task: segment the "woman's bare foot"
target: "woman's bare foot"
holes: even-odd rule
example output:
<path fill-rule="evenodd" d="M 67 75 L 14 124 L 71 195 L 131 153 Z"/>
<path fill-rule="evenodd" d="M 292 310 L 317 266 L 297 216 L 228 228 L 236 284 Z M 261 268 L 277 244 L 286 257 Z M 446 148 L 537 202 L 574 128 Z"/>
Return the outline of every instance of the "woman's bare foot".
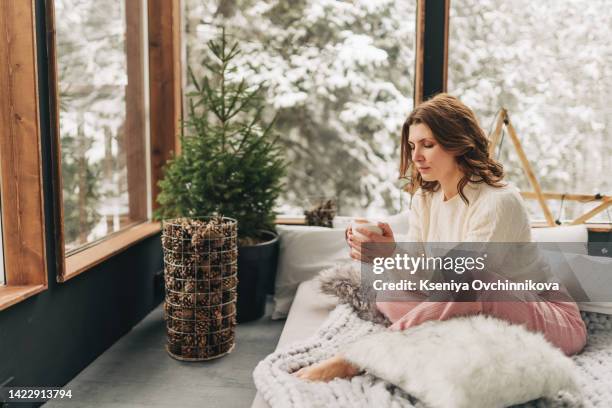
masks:
<path fill-rule="evenodd" d="M 304 367 L 292 374 L 299 378 L 312 381 L 322 381 L 327 382 L 332 380 L 335 378 L 350 378 L 356 375 L 360 372 L 359 368 L 353 365 L 338 355 L 310 366 Z"/>

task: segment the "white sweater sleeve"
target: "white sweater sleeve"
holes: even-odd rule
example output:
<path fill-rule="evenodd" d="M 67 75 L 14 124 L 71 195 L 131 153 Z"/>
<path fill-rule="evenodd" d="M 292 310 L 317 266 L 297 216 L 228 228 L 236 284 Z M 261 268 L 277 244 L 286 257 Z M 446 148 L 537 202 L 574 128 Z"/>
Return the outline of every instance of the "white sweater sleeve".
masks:
<path fill-rule="evenodd" d="M 468 221 L 465 242 L 531 242 L 531 234 L 528 215 L 525 208 L 521 197 L 517 192 L 509 191 L 501 192 L 490 194 L 484 199 L 478 201 Z"/>
<path fill-rule="evenodd" d="M 489 254 L 487 261 L 487 269 L 511 279 L 521 276 L 527 276 L 537 281 L 546 281 L 548 277 L 544 266 L 538 260 L 536 247 L 530 246 L 518 246 L 504 243 L 526 243 L 531 242 L 531 230 L 528 215 L 521 196 L 517 191 L 500 191 L 488 195 L 485 199 L 479 201 L 468 221 L 468 230 L 465 242 L 481 243 L 482 247 L 481 251 Z M 473 246 L 472 251 L 477 249 Z"/>

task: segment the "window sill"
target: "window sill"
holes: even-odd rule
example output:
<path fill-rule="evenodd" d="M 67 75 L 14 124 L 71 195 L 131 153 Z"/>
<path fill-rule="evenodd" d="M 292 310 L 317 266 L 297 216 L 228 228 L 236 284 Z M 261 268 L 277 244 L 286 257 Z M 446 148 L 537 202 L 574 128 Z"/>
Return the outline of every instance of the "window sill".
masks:
<path fill-rule="evenodd" d="M 305 218 L 297 216 L 281 216 L 276 217 L 275 224 L 282 225 L 305 225 Z M 612 223 L 587 223 L 585 224 L 589 232 L 612 232 Z M 546 223 L 542 222 L 532 222 L 531 227 L 534 228 L 540 228 L 549 227 Z"/>
<path fill-rule="evenodd" d="M 91 247 L 66 257 L 65 264 L 65 273 L 62 279 L 58 278 L 59 282 L 64 282 L 99 264 L 139 242 L 160 232 L 162 225 L 158 222 L 146 222 L 132 227 L 120 232 L 109 238 Z"/>
<path fill-rule="evenodd" d="M 608 232 L 612 231 L 612 223 L 586 223 L 578 225 L 585 225 L 589 232 Z M 531 225 L 532 228 L 543 228 L 550 227 L 546 223 L 542 222 L 533 222 Z M 554 228 L 553 226 L 549 228 Z M 563 226 L 565 225 L 560 225 Z"/>
<path fill-rule="evenodd" d="M 47 286 L 43 284 L 38 285 L 18 286 L 0 286 L 0 311 L 1 311 L 34 295 L 46 290 Z"/>
<path fill-rule="evenodd" d="M 280 215 L 282 216 L 277 216 L 275 220 L 275 224 L 280 225 L 306 225 L 305 217 L 295 216 L 284 216 Z"/>

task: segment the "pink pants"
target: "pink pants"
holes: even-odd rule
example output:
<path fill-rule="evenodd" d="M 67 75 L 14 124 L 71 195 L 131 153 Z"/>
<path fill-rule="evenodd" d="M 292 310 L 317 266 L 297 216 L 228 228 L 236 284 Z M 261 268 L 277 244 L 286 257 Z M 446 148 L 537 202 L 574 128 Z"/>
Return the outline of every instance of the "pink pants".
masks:
<path fill-rule="evenodd" d="M 558 291 L 554 296 L 547 292 L 536 294 L 528 294 L 532 299 L 525 299 L 525 294 L 516 295 L 516 301 L 487 301 L 483 296 L 476 301 L 462 302 L 436 302 L 424 301 L 425 295 L 420 292 L 410 292 L 408 301 L 377 302 L 377 307 L 392 323 L 391 330 L 403 330 L 431 320 L 446 320 L 454 317 L 478 314 L 490 315 L 507 321 L 514 324 L 524 324 L 528 330 L 541 332 L 549 342 L 558 347 L 568 356 L 580 352 L 586 344 L 586 329 L 577 306 L 568 296 L 568 301 L 559 301 Z"/>

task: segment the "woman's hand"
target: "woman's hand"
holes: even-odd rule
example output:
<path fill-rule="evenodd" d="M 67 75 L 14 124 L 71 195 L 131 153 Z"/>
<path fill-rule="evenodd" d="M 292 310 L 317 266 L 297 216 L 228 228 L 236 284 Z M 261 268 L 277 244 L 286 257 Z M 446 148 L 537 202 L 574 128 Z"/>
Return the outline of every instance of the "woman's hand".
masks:
<path fill-rule="evenodd" d="M 312 381 L 322 381 L 327 382 L 332 380 L 335 378 L 350 378 L 360 373 L 359 368 L 351 364 L 339 355 L 333 357 L 310 366 L 304 367 L 292 374 L 301 379 Z"/>
<path fill-rule="evenodd" d="M 350 246 L 349 242 L 353 234 L 352 232 L 352 228 L 350 224 L 349 224 L 345 230 L 345 240 L 349 246 Z"/>
<path fill-rule="evenodd" d="M 393 232 L 389 224 L 385 223 L 379 222 L 378 227 L 382 229 L 383 233 L 382 235 L 364 228 L 357 228 L 356 231 L 360 234 L 354 234 L 349 225 L 345 234 L 351 250 L 350 254 L 351 258 L 368 263 L 372 263 L 374 258 L 379 257 L 386 257 L 390 256 L 394 253 L 396 246 Z M 368 243 L 366 247 L 362 245 Z"/>

